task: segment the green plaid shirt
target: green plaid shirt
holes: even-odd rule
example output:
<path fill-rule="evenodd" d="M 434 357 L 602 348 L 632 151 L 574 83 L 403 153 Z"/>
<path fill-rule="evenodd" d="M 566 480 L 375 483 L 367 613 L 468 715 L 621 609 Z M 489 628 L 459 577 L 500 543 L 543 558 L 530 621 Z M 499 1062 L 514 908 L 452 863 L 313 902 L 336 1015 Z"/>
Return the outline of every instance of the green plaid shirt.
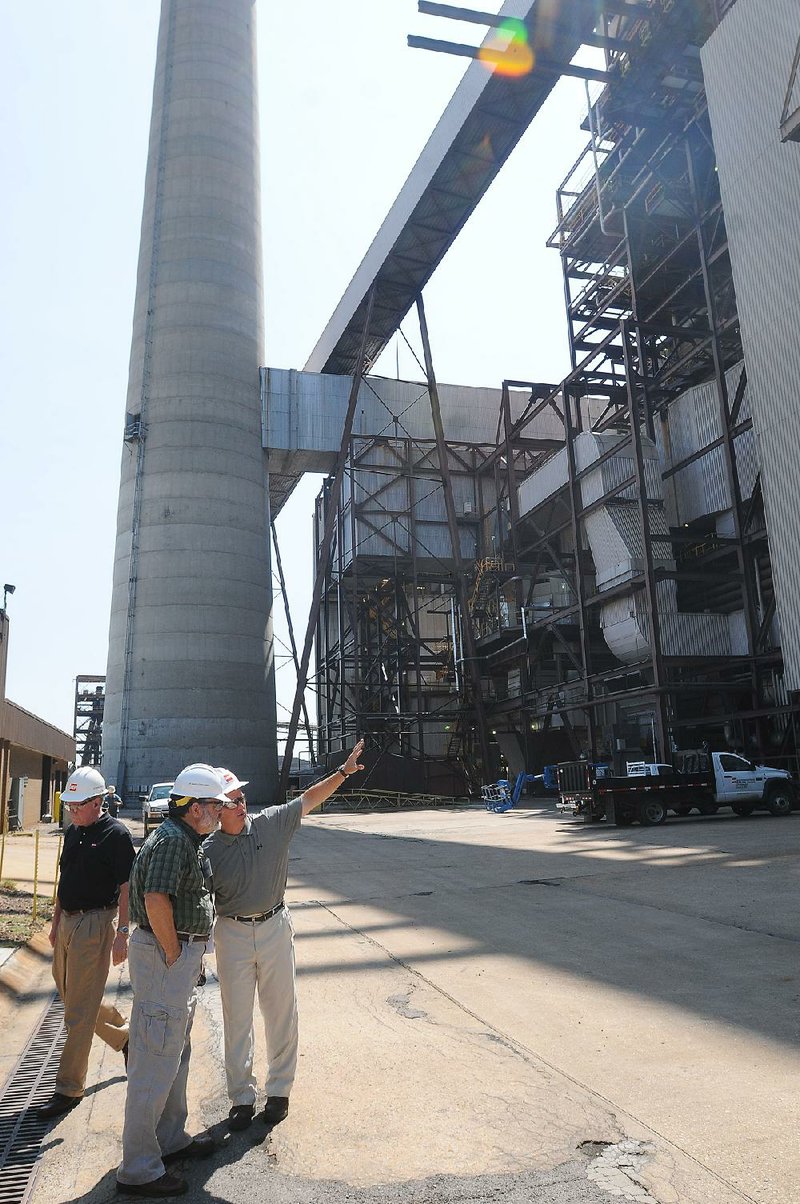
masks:
<path fill-rule="evenodd" d="M 183 821 L 167 817 L 143 844 L 134 861 L 129 880 L 129 907 L 131 921 L 149 927 L 144 895 L 152 892 L 170 895 L 176 931 L 206 936 L 210 933 L 214 913 L 211 897 L 205 883 L 200 846 L 204 837 L 197 834 Z"/>

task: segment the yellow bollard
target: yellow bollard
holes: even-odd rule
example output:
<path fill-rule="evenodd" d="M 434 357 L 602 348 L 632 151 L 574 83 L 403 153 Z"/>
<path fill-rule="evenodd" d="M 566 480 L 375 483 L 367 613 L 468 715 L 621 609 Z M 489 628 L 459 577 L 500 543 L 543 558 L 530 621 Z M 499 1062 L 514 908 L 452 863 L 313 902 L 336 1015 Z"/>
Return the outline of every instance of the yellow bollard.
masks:
<path fill-rule="evenodd" d="M 59 875 L 59 866 L 63 840 L 63 834 L 60 834 L 59 837 L 55 862 L 54 878 L 54 882 L 52 898 L 52 905 L 55 907 L 57 895 L 57 890 Z"/>
<path fill-rule="evenodd" d="M 35 845 L 34 862 L 33 902 L 33 909 L 32 918 L 35 923 L 37 918 L 38 906 L 38 881 L 39 859 L 39 849 L 40 833 L 37 827 L 34 836 Z"/>

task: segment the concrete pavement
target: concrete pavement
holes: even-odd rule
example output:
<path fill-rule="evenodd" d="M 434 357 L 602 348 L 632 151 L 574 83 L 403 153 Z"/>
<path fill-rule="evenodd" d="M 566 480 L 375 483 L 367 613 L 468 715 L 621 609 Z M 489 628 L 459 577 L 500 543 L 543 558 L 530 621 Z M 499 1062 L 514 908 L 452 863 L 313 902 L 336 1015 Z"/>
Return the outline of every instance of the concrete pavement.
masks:
<path fill-rule="evenodd" d="M 210 1163 L 187 1167 L 192 1201 L 290 1200 L 486 1201 L 585 1202 L 652 1199 L 661 1204 L 781 1204 L 795 1197 L 800 1168 L 796 1147 L 798 1059 L 797 933 L 800 929 L 800 816 L 671 820 L 662 829 L 590 829 L 537 808 L 498 816 L 476 809 L 375 815 L 328 814 L 307 820 L 293 844 L 288 895 L 297 932 L 302 1055 L 289 1118 L 267 1138 L 264 1128 L 227 1136 L 218 990 L 212 971 L 201 996 L 191 1082 L 195 1126 L 214 1126 L 225 1144 Z M 118 1057 L 97 1046 L 86 1102 L 53 1128 L 33 1197 L 35 1204 L 112 1200 L 125 1088 Z M 113 976 L 125 1004 L 125 970 Z"/>

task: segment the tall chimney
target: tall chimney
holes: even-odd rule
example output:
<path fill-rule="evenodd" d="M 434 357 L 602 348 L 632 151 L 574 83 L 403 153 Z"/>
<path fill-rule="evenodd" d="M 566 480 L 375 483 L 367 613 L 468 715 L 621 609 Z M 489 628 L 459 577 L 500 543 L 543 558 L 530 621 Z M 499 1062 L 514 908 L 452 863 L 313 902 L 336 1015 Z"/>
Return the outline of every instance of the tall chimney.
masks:
<path fill-rule="evenodd" d="M 262 802 L 274 799 L 277 763 L 267 471 L 261 444 L 259 366 L 263 359 L 263 304 L 256 64 L 255 0 L 162 0 L 129 374 L 117 530 L 104 729 L 104 772 L 128 795 L 158 780 L 170 780 L 187 762 L 202 761 L 231 768 Z"/>

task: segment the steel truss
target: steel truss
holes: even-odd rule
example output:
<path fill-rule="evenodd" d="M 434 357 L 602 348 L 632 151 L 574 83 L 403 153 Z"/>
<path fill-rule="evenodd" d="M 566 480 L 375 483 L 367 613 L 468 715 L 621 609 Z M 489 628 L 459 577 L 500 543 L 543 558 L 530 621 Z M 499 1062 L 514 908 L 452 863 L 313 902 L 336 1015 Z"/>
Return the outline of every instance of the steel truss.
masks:
<path fill-rule="evenodd" d="M 352 436 L 346 460 L 345 481 L 333 528 L 333 542 L 323 588 L 317 632 L 315 672 L 309 683 L 317 692 L 320 758 L 346 751 L 360 735 L 382 754 L 418 760 L 421 791 L 431 771 L 439 776 L 431 782 L 440 794 L 462 793 L 465 773 L 475 776 L 482 757 L 474 691 L 469 675 L 457 588 L 459 563 L 479 561 L 485 538 L 485 514 L 496 504 L 490 485 L 479 488 L 479 471 L 495 447 L 448 442 L 444 464 L 452 491 L 459 501 L 456 523 L 460 558 L 453 557 L 444 498 L 446 487 L 437 441 L 385 436 Z M 314 528 L 319 547 L 332 500 L 328 481 L 317 499 Z M 450 772 L 436 771 L 436 761 L 450 761 Z M 482 701 L 487 684 L 479 679 Z"/>
<path fill-rule="evenodd" d="M 102 758 L 102 728 L 105 699 L 105 676 L 89 675 L 79 675 L 76 679 L 73 730 L 76 747 L 75 765 L 100 765 Z"/>

